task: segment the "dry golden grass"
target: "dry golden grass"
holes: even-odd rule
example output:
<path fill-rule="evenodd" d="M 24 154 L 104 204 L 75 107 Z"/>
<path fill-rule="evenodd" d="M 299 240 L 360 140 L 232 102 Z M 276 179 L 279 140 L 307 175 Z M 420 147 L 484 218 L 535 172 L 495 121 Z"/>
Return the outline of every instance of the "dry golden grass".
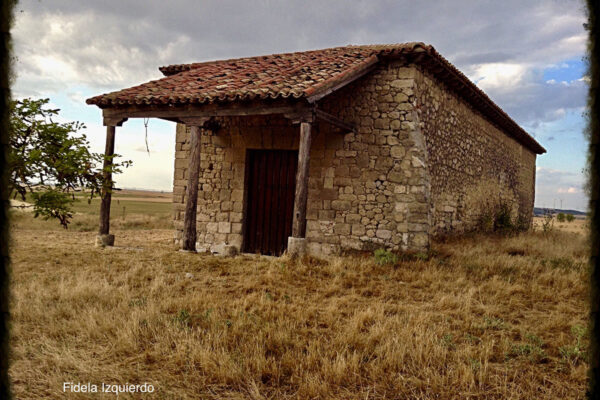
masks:
<path fill-rule="evenodd" d="M 103 249 L 93 248 L 94 233 L 61 230 L 21 216 L 12 231 L 12 364 L 10 373 L 16 398 L 115 398 L 111 395 L 63 394 L 63 382 L 152 383 L 156 389 L 155 395 L 123 395 L 119 398 L 206 399 L 449 399 L 453 398 L 532 399 L 583 398 L 586 384 L 585 350 L 588 340 L 581 328 L 587 323 L 588 307 L 585 234 L 572 232 L 530 233 L 508 238 L 477 236 L 436 244 L 431 258 L 405 257 L 396 266 L 376 264 L 372 257 L 293 262 L 285 258 L 259 258 L 247 256 L 224 258 L 174 252 L 171 229 L 116 230 L 117 244 L 126 248 Z"/>
<path fill-rule="evenodd" d="M 584 235 L 589 231 L 590 227 L 588 219 L 578 218 L 570 222 L 565 221 L 563 222 L 558 222 L 555 217 L 553 220 L 553 229 L 566 232 L 577 233 Z M 534 217 L 534 229 L 542 230 L 542 226 L 544 219 L 543 217 Z"/>

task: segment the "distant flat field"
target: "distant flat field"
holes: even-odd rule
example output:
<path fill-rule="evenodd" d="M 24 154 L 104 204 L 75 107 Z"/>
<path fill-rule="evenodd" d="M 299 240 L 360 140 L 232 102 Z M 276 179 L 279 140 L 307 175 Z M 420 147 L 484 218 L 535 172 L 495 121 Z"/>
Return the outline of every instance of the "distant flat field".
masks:
<path fill-rule="evenodd" d="M 173 201 L 170 195 L 168 198 L 164 197 L 139 197 L 123 195 L 120 193 L 116 193 L 116 194 L 112 196 L 112 200 L 138 201 L 151 202 L 169 203 Z"/>
<path fill-rule="evenodd" d="M 154 202 L 172 202 L 172 192 L 148 191 L 141 190 L 124 189 L 113 192 L 113 199 L 123 199 L 143 201 Z"/>
<path fill-rule="evenodd" d="M 114 192 L 111 203 L 111 229 L 166 229 L 172 227 L 172 213 L 171 192 L 161 192 L 134 190 L 124 190 Z M 85 193 L 76 193 L 73 208 L 73 216 L 69 225 L 69 231 L 94 231 L 98 229 L 98 218 L 100 207 L 100 199 L 97 195 L 90 201 Z M 46 221 L 40 218 L 33 219 L 25 214 L 29 214 L 34 209 L 30 208 L 14 208 L 13 213 L 13 220 L 16 224 L 27 221 L 27 226 L 31 229 L 38 230 L 50 230 L 61 229 L 56 221 Z M 16 200 L 10 204 L 21 205 L 27 205 L 28 203 Z"/>
<path fill-rule="evenodd" d="M 173 192 L 167 191 L 154 191 L 150 190 L 130 189 L 120 189 L 115 192 L 124 195 L 132 195 L 138 197 L 150 198 L 165 197 L 170 198 Z"/>
<path fill-rule="evenodd" d="M 123 198 L 138 199 L 147 201 L 170 202 L 172 199 L 172 192 L 140 190 L 124 189 L 119 190 L 114 190 L 112 196 L 114 198 Z M 76 197 L 86 197 L 85 193 L 77 193 Z"/>
<path fill-rule="evenodd" d="M 121 190 L 113 192 L 111 204 L 111 215 L 116 217 L 129 214 L 149 214 L 151 215 L 171 213 L 172 209 L 172 192 L 159 192 L 135 190 Z M 93 198 L 89 205 L 84 194 L 78 194 L 76 198 L 80 199 L 74 204 L 74 211 L 79 213 L 94 214 L 99 213 L 100 202 L 100 198 L 97 196 Z"/>
<path fill-rule="evenodd" d="M 589 223 L 589 219 L 585 218 L 577 218 L 570 222 L 558 222 L 555 216 L 550 224 L 552 225 L 552 229 L 555 229 L 568 232 L 578 233 L 585 234 L 589 231 L 590 227 Z M 535 229 L 543 230 L 542 226 L 543 227 L 545 219 L 542 217 L 534 217 L 533 222 Z"/>

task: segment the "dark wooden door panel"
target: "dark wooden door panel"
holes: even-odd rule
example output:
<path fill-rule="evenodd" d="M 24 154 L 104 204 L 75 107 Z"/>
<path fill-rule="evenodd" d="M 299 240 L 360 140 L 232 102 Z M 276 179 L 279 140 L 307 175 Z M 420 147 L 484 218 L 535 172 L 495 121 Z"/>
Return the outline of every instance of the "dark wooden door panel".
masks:
<path fill-rule="evenodd" d="M 287 239 L 291 234 L 292 229 L 293 207 L 297 161 L 297 151 L 281 150 L 248 150 L 246 165 L 247 172 L 246 179 L 247 202 L 246 207 L 244 241 L 244 252 L 274 255 L 281 255 L 287 247 Z"/>

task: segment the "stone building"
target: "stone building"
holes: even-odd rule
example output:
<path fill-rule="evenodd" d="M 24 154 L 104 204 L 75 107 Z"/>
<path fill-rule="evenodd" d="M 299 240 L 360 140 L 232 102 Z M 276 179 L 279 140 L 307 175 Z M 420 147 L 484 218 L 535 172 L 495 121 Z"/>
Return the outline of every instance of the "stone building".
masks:
<path fill-rule="evenodd" d="M 513 216 L 525 225 L 531 222 L 534 197 L 536 155 L 546 151 L 491 100 L 432 47 L 419 42 L 393 45 L 349 46 L 321 50 L 162 67 L 164 78 L 127 89 L 91 98 L 87 103 L 101 106 L 107 131 L 107 154 L 112 154 L 115 126 L 132 117 L 154 117 L 177 121 L 173 197 L 176 238 L 184 249 L 231 253 L 240 252 L 280 254 L 286 249 L 295 254 L 324 255 L 386 248 L 394 251 L 427 249 L 433 236 L 471 230 L 477 226 L 486 210 L 500 203 L 508 205 Z M 108 216 L 105 209 L 99 239 L 108 238 Z"/>

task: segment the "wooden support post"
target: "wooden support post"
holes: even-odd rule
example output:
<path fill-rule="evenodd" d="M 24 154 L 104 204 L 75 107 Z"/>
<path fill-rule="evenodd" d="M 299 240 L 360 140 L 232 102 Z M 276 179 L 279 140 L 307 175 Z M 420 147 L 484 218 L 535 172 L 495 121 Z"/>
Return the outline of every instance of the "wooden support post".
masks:
<path fill-rule="evenodd" d="M 186 194 L 186 204 L 184 218 L 184 224 L 182 250 L 189 251 L 196 251 L 196 229 L 197 207 L 198 190 L 200 163 L 201 137 L 201 127 L 197 125 L 191 125 L 191 142 L 188 172 L 188 178 Z"/>
<path fill-rule="evenodd" d="M 112 174 L 110 170 L 113 163 L 112 159 L 114 155 L 115 135 L 116 125 L 109 125 L 107 128 L 105 151 L 105 157 L 103 165 L 103 179 L 104 181 L 101 194 L 100 216 L 99 227 L 99 233 L 97 239 L 96 244 L 100 246 L 112 246 L 114 243 L 114 235 L 109 235 L 110 225 L 110 215 L 112 184 Z"/>
<path fill-rule="evenodd" d="M 306 231 L 306 211 L 308 191 L 309 165 L 310 157 L 311 135 L 311 127 L 312 123 L 303 121 L 300 125 L 300 136 L 298 156 L 298 166 L 296 178 L 296 182 L 294 208 L 292 230 L 292 236 L 295 238 L 304 238 Z"/>

